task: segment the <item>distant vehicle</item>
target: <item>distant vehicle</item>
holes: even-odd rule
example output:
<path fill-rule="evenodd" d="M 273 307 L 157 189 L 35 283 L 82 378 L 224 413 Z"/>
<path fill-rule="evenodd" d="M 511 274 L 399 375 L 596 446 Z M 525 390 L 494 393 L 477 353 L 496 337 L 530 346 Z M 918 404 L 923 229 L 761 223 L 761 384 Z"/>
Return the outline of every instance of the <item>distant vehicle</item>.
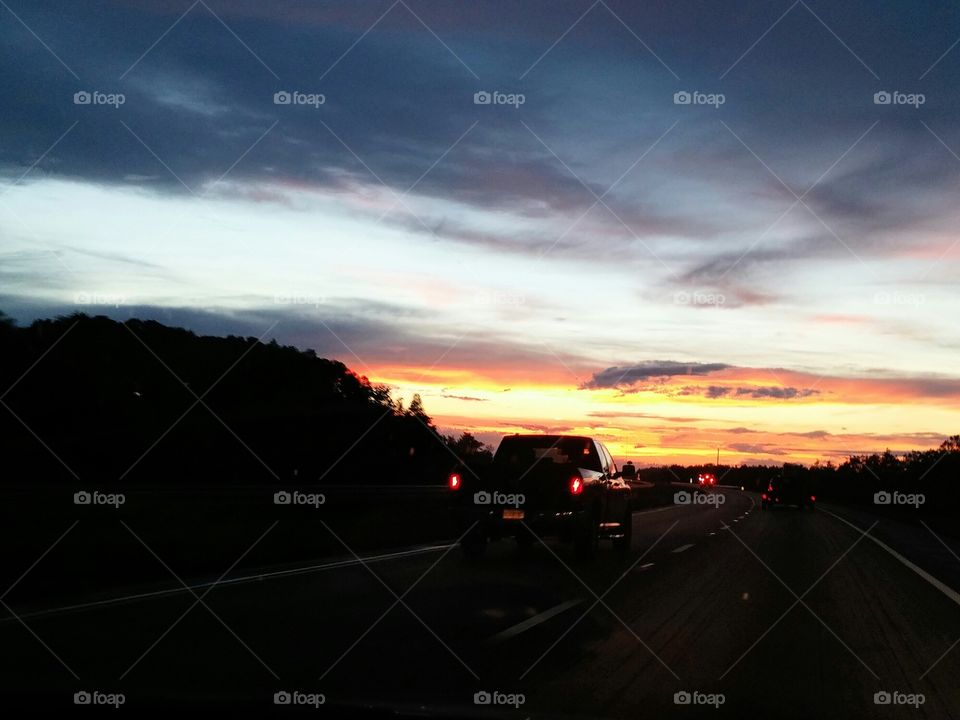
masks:
<path fill-rule="evenodd" d="M 704 488 L 711 488 L 716 486 L 717 482 L 716 478 L 713 474 L 705 473 L 698 476 L 698 485 Z"/>
<path fill-rule="evenodd" d="M 629 548 L 632 535 L 631 490 L 605 446 L 595 439 L 581 436 L 518 434 L 502 438 L 490 467 L 477 476 L 470 472 L 454 471 L 448 478 L 449 491 L 456 494 L 458 507 L 463 511 L 464 529 L 473 526 L 461 542 L 463 553 L 471 558 L 483 554 L 489 541 L 512 536 L 522 546 L 531 545 L 537 536 L 551 535 L 573 543 L 582 556 L 592 556 L 601 539 L 608 539 L 621 551 Z"/>
<path fill-rule="evenodd" d="M 627 482 L 637 481 L 638 476 L 637 470 L 632 461 L 628 461 L 620 468 L 621 476 Z"/>
<path fill-rule="evenodd" d="M 816 505 L 816 496 L 802 475 L 789 466 L 785 466 L 783 471 L 769 481 L 765 492 L 761 493 L 761 509 L 765 510 L 769 508 L 790 505 L 814 510 Z"/>

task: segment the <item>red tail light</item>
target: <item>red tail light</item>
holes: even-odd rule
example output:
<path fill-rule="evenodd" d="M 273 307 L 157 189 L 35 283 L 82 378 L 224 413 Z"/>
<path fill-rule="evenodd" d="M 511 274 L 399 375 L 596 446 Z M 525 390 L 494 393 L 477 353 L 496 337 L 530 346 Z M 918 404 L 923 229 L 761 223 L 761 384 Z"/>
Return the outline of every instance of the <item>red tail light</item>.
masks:
<path fill-rule="evenodd" d="M 761 499 L 763 500 L 767 500 L 767 496 L 766 493 L 764 493 L 761 495 Z"/>
<path fill-rule="evenodd" d="M 574 476 L 570 481 L 570 491 L 572 495 L 580 495 L 583 491 L 583 479 L 579 476 Z"/>
<path fill-rule="evenodd" d="M 810 498 L 811 502 L 815 502 L 816 501 L 816 497 L 813 495 L 811 495 Z"/>
<path fill-rule="evenodd" d="M 461 485 L 461 478 L 459 474 L 455 473 L 451 473 L 448 479 L 448 486 L 450 490 L 458 490 Z"/>

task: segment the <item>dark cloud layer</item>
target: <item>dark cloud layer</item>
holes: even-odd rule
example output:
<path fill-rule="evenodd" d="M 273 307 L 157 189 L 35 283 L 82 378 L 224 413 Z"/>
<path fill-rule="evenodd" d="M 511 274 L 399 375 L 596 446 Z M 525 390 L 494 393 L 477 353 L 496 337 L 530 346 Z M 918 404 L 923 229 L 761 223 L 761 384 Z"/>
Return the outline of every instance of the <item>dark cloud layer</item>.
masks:
<path fill-rule="evenodd" d="M 531 217 L 578 217 L 676 121 L 678 126 L 604 199 L 620 220 L 599 207 L 591 225 L 554 248 L 557 253 L 603 244 L 646 259 L 652 249 L 684 281 L 751 274 L 758 265 L 842 255 L 846 250 L 809 214 L 806 232 L 789 240 L 766 242 L 741 263 L 738 257 L 794 198 L 779 182 L 802 194 L 829 169 L 804 201 L 859 254 L 891 250 L 871 233 L 921 224 L 950 209 L 959 168 L 922 121 L 948 145 L 960 148 L 960 130 L 953 121 L 960 53 L 950 53 L 922 79 L 917 80 L 960 34 L 960 8 L 925 14 L 905 3 L 798 4 L 766 37 L 762 35 L 786 9 L 755 1 L 720 7 L 692 1 L 653 5 L 614 0 L 595 6 L 555 48 L 542 55 L 586 10 L 582 1 L 456 3 L 427 0 L 393 3 L 210 2 L 196 5 L 170 30 L 191 2 L 10 2 L 10 9 L 58 55 L 62 63 L 8 12 L 0 30 L 0 76 L 6 108 L 0 119 L 0 165 L 7 177 L 19 177 L 76 121 L 70 132 L 23 182 L 54 176 L 106 184 L 137 185 L 158 193 L 200 192 L 228 170 L 234 183 L 298 185 L 333 193 L 382 182 L 399 194 L 416 184 L 415 195 Z M 432 213 L 426 222 L 443 239 L 540 254 L 559 233 L 502 236 Z M 679 89 L 723 92 L 728 98 L 722 109 L 677 107 L 671 98 Z M 927 93 L 922 109 L 874 106 L 873 93 L 883 88 Z M 527 102 L 520 108 L 474 106 L 472 94 L 481 89 L 523 92 Z M 126 94 L 120 109 L 73 105 L 73 93 L 82 89 Z M 273 105 L 277 90 L 324 93 L 327 102 L 318 108 Z M 638 247 L 634 237 L 680 236 L 701 243 L 694 255 L 670 246 Z M 743 242 L 714 241 L 746 225 L 751 231 Z M 732 187 L 751 201 L 738 210 L 729 205 Z M 672 200 L 679 193 L 690 200 L 680 212 Z"/>
<path fill-rule="evenodd" d="M 591 379 L 584 383 L 583 387 L 589 389 L 630 387 L 639 382 L 659 378 L 668 378 L 676 376 L 693 375 L 705 375 L 726 369 L 730 366 L 722 363 L 685 363 L 674 361 L 647 361 L 624 367 L 611 367 L 594 374 Z"/>

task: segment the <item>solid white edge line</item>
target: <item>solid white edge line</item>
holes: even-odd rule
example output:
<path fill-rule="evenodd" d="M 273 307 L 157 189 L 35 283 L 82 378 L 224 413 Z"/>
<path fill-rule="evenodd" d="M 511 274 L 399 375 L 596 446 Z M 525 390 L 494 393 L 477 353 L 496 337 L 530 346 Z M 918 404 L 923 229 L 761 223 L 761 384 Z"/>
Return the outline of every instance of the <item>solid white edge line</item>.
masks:
<path fill-rule="evenodd" d="M 583 602 L 583 598 L 579 598 L 561 603 L 508 628 L 492 636 L 483 642 L 487 645 L 500 643 L 532 628 L 539 624 L 548 620 Z"/>
<path fill-rule="evenodd" d="M 960 593 L 945 584 L 932 575 L 915 564 L 872 535 L 867 535 L 868 538 L 892 556 L 940 591 L 958 605 L 960 605 Z M 820 506 L 820 510 L 837 519 L 852 528 L 862 533 L 864 529 L 859 527 L 840 516 Z"/>
<path fill-rule="evenodd" d="M 248 575 L 235 578 L 225 579 L 219 582 L 212 581 L 154 591 L 146 592 L 53 608 L 42 609 L 18 614 L 22 618 L 32 618 L 90 609 L 111 605 L 159 598 L 207 588 L 213 585 L 225 586 L 256 582 L 268 579 L 318 572 L 360 565 L 366 563 L 380 562 L 444 550 L 452 545 L 442 545 L 426 546 L 372 556 L 343 559 L 321 564 Z M 14 620 L 14 617 L 0 618 L 0 624 Z"/>

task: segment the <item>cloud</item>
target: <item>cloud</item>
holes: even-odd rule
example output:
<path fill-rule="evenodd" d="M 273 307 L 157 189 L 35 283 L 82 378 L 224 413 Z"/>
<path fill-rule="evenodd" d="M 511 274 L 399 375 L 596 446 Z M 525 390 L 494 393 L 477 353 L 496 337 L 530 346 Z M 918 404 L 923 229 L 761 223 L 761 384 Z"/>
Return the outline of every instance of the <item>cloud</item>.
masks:
<path fill-rule="evenodd" d="M 786 399 L 802 398 L 820 394 L 820 390 L 810 389 L 800 389 L 793 387 L 761 386 L 763 387 L 742 387 L 736 389 L 736 396 L 742 396 L 747 395 L 753 398 L 759 399 L 763 398 Z"/>
<path fill-rule="evenodd" d="M 582 384 L 582 389 L 617 388 L 632 386 L 639 382 L 657 378 L 669 378 L 677 376 L 700 376 L 721 371 L 731 366 L 721 363 L 701 363 L 697 362 L 685 363 L 674 361 L 647 361 L 623 367 L 616 366 L 594 373 L 591 379 Z"/>
<path fill-rule="evenodd" d="M 788 454 L 785 451 L 779 448 L 763 444 L 739 443 L 733 443 L 728 447 L 739 452 L 753 454 L 760 454 L 780 456 Z"/>
<path fill-rule="evenodd" d="M 490 399 L 463 395 L 450 394 L 442 392 L 439 397 L 450 399 L 455 399 L 465 401 L 482 402 L 486 402 Z"/>

